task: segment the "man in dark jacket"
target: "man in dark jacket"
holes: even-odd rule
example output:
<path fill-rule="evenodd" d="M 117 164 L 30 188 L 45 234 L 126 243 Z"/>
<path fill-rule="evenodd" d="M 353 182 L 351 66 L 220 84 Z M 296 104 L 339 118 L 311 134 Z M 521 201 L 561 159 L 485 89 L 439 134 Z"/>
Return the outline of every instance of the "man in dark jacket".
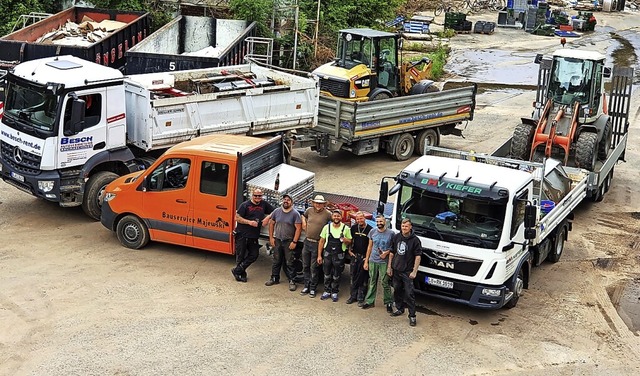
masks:
<path fill-rule="evenodd" d="M 389 256 L 389 266 L 387 270 L 388 275 L 393 278 L 394 295 L 394 299 L 396 307 L 395 311 L 391 313 L 391 316 L 399 316 L 403 314 L 405 305 L 407 306 L 409 313 L 409 322 L 410 326 L 416 326 L 415 295 L 413 281 L 416 277 L 421 258 L 422 249 L 420 241 L 412 230 L 412 224 L 410 219 L 406 218 L 401 221 L 401 232 L 393 236 L 391 252 Z"/>
<path fill-rule="evenodd" d="M 367 292 L 367 285 L 369 277 L 368 271 L 364 269 L 364 263 L 369 245 L 370 240 L 368 235 L 372 228 L 366 221 L 364 213 L 360 211 L 355 214 L 356 222 L 350 229 L 352 237 L 352 242 L 349 250 L 349 254 L 351 258 L 350 268 L 351 276 L 351 281 L 350 296 L 345 304 L 351 304 L 357 301 L 359 306 L 363 307 L 365 296 Z"/>

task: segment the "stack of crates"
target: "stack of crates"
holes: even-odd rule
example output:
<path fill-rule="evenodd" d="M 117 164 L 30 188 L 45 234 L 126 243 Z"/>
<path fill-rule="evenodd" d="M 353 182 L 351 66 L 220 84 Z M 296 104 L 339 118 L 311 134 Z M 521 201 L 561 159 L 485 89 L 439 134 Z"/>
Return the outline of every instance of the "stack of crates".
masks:
<path fill-rule="evenodd" d="M 470 32 L 472 27 L 472 23 L 466 20 L 466 14 L 457 12 L 446 12 L 445 15 L 445 20 L 444 25 L 445 29 L 450 29 L 454 30 L 458 32 Z"/>

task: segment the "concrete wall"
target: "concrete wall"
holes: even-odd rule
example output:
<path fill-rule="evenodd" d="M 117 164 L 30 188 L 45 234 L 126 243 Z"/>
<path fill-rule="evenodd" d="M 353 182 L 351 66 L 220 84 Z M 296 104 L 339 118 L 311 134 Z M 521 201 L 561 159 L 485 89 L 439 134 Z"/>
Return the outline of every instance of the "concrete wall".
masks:
<path fill-rule="evenodd" d="M 179 54 L 180 21 L 182 17 L 177 17 L 157 31 L 134 47 L 135 51 L 140 52 L 174 54 Z"/>

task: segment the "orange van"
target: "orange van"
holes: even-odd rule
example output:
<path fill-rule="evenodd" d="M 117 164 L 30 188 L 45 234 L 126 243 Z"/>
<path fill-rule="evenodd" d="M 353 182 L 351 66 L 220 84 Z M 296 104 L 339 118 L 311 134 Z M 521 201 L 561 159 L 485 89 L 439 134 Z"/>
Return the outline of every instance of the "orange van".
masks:
<path fill-rule="evenodd" d="M 265 139 L 236 135 L 219 134 L 195 138 L 177 145 L 168 150 L 146 170 L 121 177 L 109 184 L 103 193 L 101 223 L 110 230 L 115 231 L 120 242 L 126 247 L 138 249 L 146 245 L 150 240 L 230 254 L 234 253 L 233 234 L 236 209 L 245 197 L 246 182 L 270 169 L 284 163 L 284 146 L 280 137 Z"/>

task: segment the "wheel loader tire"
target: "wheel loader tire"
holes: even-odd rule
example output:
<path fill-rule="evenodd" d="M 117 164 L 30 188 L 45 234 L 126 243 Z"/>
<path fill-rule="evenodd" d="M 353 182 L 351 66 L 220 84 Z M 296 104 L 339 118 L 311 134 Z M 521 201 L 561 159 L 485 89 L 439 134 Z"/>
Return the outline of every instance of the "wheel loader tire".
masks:
<path fill-rule="evenodd" d="M 535 130 L 535 126 L 530 124 L 521 123 L 517 125 L 513 133 L 510 150 L 510 154 L 512 158 L 516 159 L 525 160 L 529 160 L 530 156 L 533 137 Z"/>
<path fill-rule="evenodd" d="M 437 128 L 429 128 L 431 129 L 426 129 L 418 133 L 416 140 L 417 144 L 415 150 L 416 154 L 420 155 L 424 155 L 425 146 L 439 146 L 439 140 L 440 136 Z"/>
<path fill-rule="evenodd" d="M 85 186 L 85 191 L 82 206 L 83 211 L 90 217 L 95 220 L 100 220 L 102 203 L 101 198 L 103 192 L 107 185 L 119 177 L 118 175 L 112 172 L 104 171 L 100 171 L 91 176 Z"/>
<path fill-rule="evenodd" d="M 608 120 L 603 131 L 603 136 L 598 145 L 598 159 L 603 161 L 606 160 L 608 154 L 611 148 L 612 138 L 612 129 L 611 124 Z"/>
<path fill-rule="evenodd" d="M 597 159 L 597 148 L 598 150 L 597 134 L 592 132 L 582 132 L 578 137 L 575 148 L 576 148 L 576 163 L 578 167 L 592 171 L 594 171 Z"/>

